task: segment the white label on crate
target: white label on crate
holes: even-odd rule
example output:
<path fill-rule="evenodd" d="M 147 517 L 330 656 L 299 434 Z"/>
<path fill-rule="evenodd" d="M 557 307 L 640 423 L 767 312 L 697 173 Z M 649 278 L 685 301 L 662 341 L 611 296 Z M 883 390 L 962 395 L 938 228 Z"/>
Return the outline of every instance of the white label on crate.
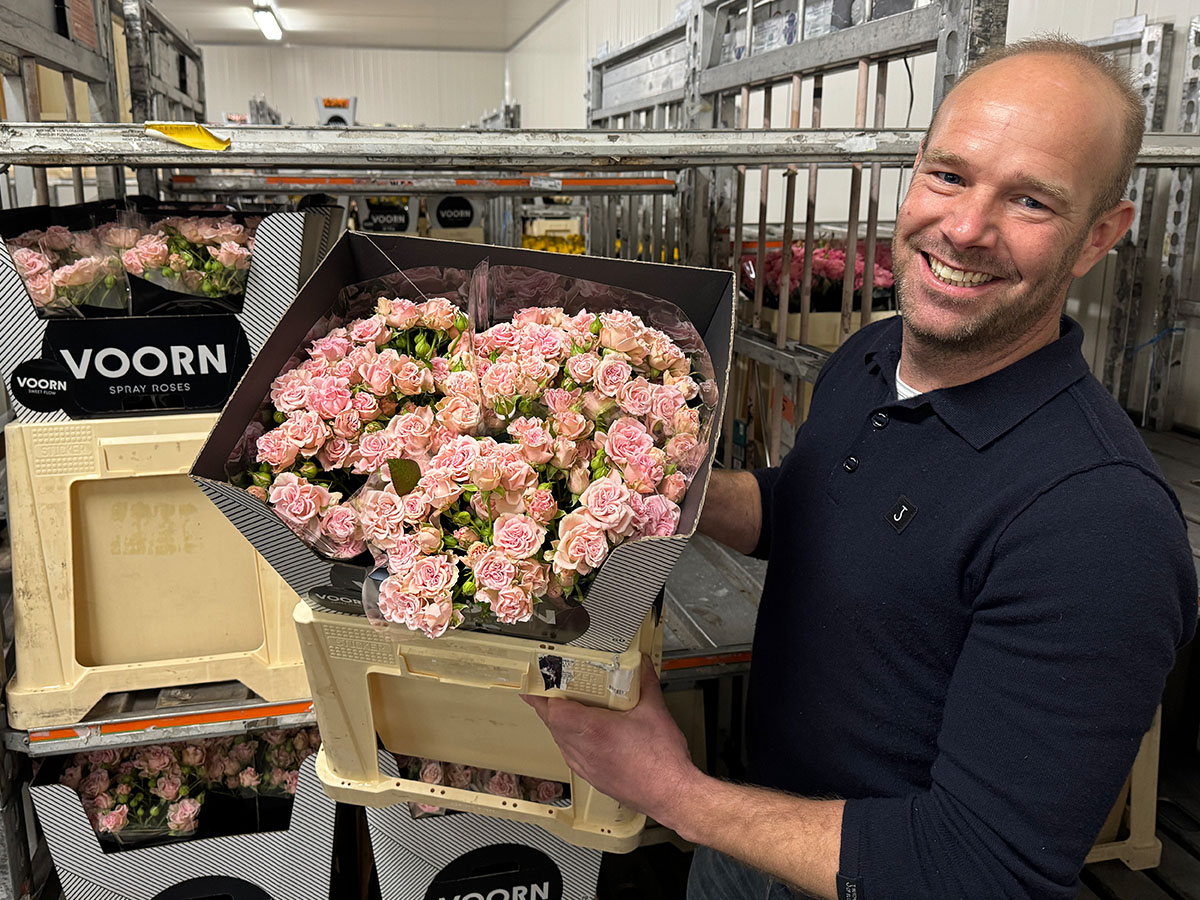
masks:
<path fill-rule="evenodd" d="M 530 176 L 530 187 L 533 188 L 549 190 L 561 190 L 562 186 L 561 179 L 545 176 Z"/>
<path fill-rule="evenodd" d="M 617 669 L 611 673 L 609 681 L 609 692 L 620 697 L 626 697 L 630 692 L 633 680 L 638 670 L 634 669 Z"/>

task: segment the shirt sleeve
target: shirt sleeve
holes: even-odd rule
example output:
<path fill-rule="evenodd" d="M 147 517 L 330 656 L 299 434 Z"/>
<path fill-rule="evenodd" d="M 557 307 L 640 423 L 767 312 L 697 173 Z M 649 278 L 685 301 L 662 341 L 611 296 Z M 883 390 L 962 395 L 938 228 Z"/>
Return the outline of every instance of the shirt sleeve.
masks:
<path fill-rule="evenodd" d="M 974 598 L 968 634 L 948 687 L 929 790 L 903 797 L 849 800 L 844 809 L 841 874 L 858 878 L 863 898 L 1074 898 L 1083 862 L 1130 769 L 1141 739 L 1150 725 L 1177 650 L 1196 629 L 1197 577 L 1181 516 L 1164 486 L 1136 467 L 1113 464 L 1075 475 L 1039 496 L 1013 518 L 969 579 L 966 596 Z"/>
<path fill-rule="evenodd" d="M 774 489 L 780 474 L 779 467 L 754 469 L 753 474 L 757 481 L 759 489 L 762 518 L 758 543 L 751 554 L 754 558 L 767 559 L 770 551 L 774 502 Z"/>

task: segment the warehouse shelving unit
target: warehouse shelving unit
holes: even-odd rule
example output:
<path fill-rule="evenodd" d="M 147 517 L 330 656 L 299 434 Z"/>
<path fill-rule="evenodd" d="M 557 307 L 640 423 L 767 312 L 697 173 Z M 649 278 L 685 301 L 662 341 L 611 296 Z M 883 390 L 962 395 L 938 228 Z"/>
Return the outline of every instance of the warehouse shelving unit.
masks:
<path fill-rule="evenodd" d="M 642 170 L 684 172 L 699 166 L 769 165 L 782 167 L 815 161 L 844 163 L 906 162 L 915 154 L 918 133 L 901 131 L 579 132 L 512 132 L 481 135 L 466 132 L 240 127 L 217 130 L 230 141 L 225 151 L 198 150 L 135 125 L 64 125 L 31 123 L 0 128 L 0 150 L 18 165 L 75 164 L 88 160 L 141 167 L 175 167 L 191 169 L 322 167 L 377 171 L 422 169 L 426 173 L 474 167 L 487 170 L 585 171 L 591 176 Z M 723 711 L 712 720 L 735 722 L 749 650 L 757 588 L 754 573 L 740 575 L 698 540 L 694 565 L 685 565 L 667 593 L 668 634 L 664 677 L 669 693 L 698 688 L 704 704 Z M 233 733 L 250 728 L 312 721 L 306 705 L 265 704 L 252 698 L 201 699 L 199 706 L 156 709 L 162 698 L 116 696 L 80 726 L 43 733 L 7 733 L 5 745 L 34 755 L 78 748 L 163 740 L 184 735 Z M 1191 166 L 1200 156 L 1200 136 L 1160 134 L 1149 137 L 1139 161 L 1148 167 Z M 785 346 L 786 355 L 767 337 L 747 331 L 736 338 L 739 349 L 792 367 L 798 378 L 817 372 L 821 356 L 798 346 Z M 699 603 L 704 595 L 686 580 L 705 565 L 716 570 L 716 577 L 741 584 L 737 603 Z M 737 758 L 733 732 L 704 736 L 713 755 Z"/>
<path fill-rule="evenodd" d="M 206 117 L 202 55 L 197 47 L 165 18 L 149 0 L 83 0 L 69 5 L 69 13 L 61 16 L 55 0 L 31 0 L 18 11 L 10 6 L 0 6 L 0 69 L 4 84 L 4 121 L 41 121 L 42 103 L 39 87 L 38 66 L 61 73 L 67 121 L 78 121 L 75 81 L 86 83 L 90 120 L 112 122 L 122 120 L 122 84 L 127 78 L 133 117 L 138 121 L 157 119 L 203 121 Z M 101 197 L 123 196 L 125 191 L 125 172 L 118 167 L 96 170 L 97 189 Z M 55 203 L 44 166 L 25 174 L 32 179 L 31 199 L 40 204 Z M 71 168 L 75 202 L 84 201 L 83 167 L 92 165 L 86 161 Z M 153 193 L 155 181 L 152 169 L 139 173 L 139 189 Z M 14 207 L 27 190 L 9 180 L 7 200 Z M 128 61 L 126 70 L 117 47 L 122 43 Z"/>

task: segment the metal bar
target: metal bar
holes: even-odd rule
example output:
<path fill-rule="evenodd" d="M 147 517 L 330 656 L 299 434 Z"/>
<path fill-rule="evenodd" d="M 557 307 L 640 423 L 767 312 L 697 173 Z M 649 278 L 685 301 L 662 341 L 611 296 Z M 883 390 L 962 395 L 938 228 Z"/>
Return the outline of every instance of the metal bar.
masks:
<path fill-rule="evenodd" d="M 598 109 L 593 112 L 590 121 L 597 124 L 601 120 L 609 117 L 623 115 L 647 109 L 655 105 L 678 102 L 684 99 L 686 92 L 686 88 L 676 88 L 652 95 L 640 97 Z"/>
<path fill-rule="evenodd" d="M 129 67 L 130 88 L 133 120 L 138 123 L 154 119 L 151 64 L 148 35 L 142 18 L 142 0 L 123 0 L 124 27 Z M 140 193 L 153 197 L 158 197 L 158 185 L 157 172 L 152 168 L 144 167 L 137 170 L 138 189 Z"/>
<path fill-rule="evenodd" d="M 37 60 L 29 55 L 20 58 L 21 79 L 27 118 L 35 122 L 41 120 L 41 109 L 40 94 L 37 71 Z M 50 198 L 47 174 L 44 167 L 34 167 L 32 173 L 37 205 L 46 205 L 50 203 Z"/>
<path fill-rule="evenodd" d="M 735 311 L 741 300 L 741 261 L 744 239 L 744 213 L 746 182 L 746 170 L 744 165 L 738 165 L 736 172 L 736 178 L 732 264 L 733 268 L 733 295 Z M 738 402 L 726 404 L 725 418 L 723 423 L 724 445 L 724 466 L 732 469 L 733 454 L 734 423 L 741 411 L 744 389 L 730 392 L 730 397 L 738 397 Z M 744 132 L 748 126 L 749 96 L 749 86 L 743 86 L 740 92 L 740 106 L 738 128 Z M 736 386 L 745 380 L 740 366 L 735 363 L 731 372 Z M 761 278 L 761 273 L 757 273 L 757 278 Z"/>
<path fill-rule="evenodd" d="M 794 237 L 794 222 L 796 179 L 797 169 L 793 166 L 785 170 L 785 208 L 778 311 L 776 321 L 777 343 L 780 347 L 784 346 L 789 331 L 790 319 L 790 301 L 792 262 L 792 248 Z M 789 99 L 790 103 L 789 126 L 792 130 L 799 130 L 800 124 L 802 89 L 802 77 L 796 74 L 792 79 Z"/>
<path fill-rule="evenodd" d="M 787 79 L 793 74 L 810 75 L 851 68 L 861 59 L 896 58 L 934 50 L 937 46 L 942 23 L 942 3 L 933 3 L 922 7 L 807 40 L 702 71 L 698 77 L 701 94 L 710 95 L 735 89 L 743 85 L 754 86 Z"/>
<path fill-rule="evenodd" d="M 793 166 L 784 171 L 785 187 L 785 201 L 781 257 L 781 268 L 775 325 L 777 348 L 782 349 L 786 346 L 790 322 L 790 303 L 796 184 L 797 171 Z M 772 382 L 772 408 L 771 413 L 768 457 L 778 461 L 781 455 L 784 399 L 786 380 L 783 370 L 774 368 Z M 792 78 L 790 93 L 790 107 L 789 126 L 794 130 L 799 128 L 801 107 L 802 79 L 798 74 Z"/>
<path fill-rule="evenodd" d="M 697 167 L 746 164 L 785 167 L 800 159 L 815 163 L 879 162 L 883 164 L 911 164 L 924 131 L 920 129 L 791 131 L 780 129 L 742 133 L 727 131 L 524 131 L 412 130 L 385 128 L 322 129 L 290 126 L 231 126 L 214 129 L 216 134 L 230 137 L 231 145 L 224 151 L 196 150 L 145 130 L 143 124 L 71 123 L 6 123 L 0 130 L 0 153 L 8 163 L 23 165 L 112 165 L 209 168 L 277 167 L 366 169 L 370 170 L 483 168 L 565 170 L 673 170 Z M 1200 156 L 1200 135 L 1148 134 L 1138 158 L 1139 166 L 1193 165 Z"/>
<path fill-rule="evenodd" d="M 805 227 L 805 239 L 801 286 L 799 339 L 800 345 L 807 345 L 809 341 L 809 329 L 811 310 L 813 259 L 815 248 L 815 229 L 818 171 L 818 166 L 814 163 L 809 165 Z M 812 129 L 820 128 L 823 99 L 823 75 L 817 75 L 813 80 Z"/>
<path fill-rule="evenodd" d="M 1098 38 L 1080 41 L 1084 45 L 1101 52 L 1108 52 L 1133 48 L 1140 44 L 1142 32 L 1146 25 L 1148 20 L 1145 14 L 1135 16 L 1115 19 L 1112 34 Z"/>
<path fill-rule="evenodd" d="M 592 195 L 587 202 L 587 211 L 584 230 L 585 240 L 585 254 L 592 256 L 599 256 L 599 232 L 602 204 L 601 198 Z"/>
<path fill-rule="evenodd" d="M 68 121 L 78 122 L 77 103 L 75 92 L 75 80 L 73 74 L 65 71 L 62 76 L 65 100 L 65 114 Z M 82 167 L 74 166 L 72 170 L 72 180 L 75 203 L 83 203 L 85 199 L 84 194 Z"/>
<path fill-rule="evenodd" d="M 226 174 L 177 174 L 170 178 L 170 189 L 177 192 L 243 194 L 278 193 L 323 193 L 376 195 L 382 193 L 422 191 L 463 194 L 527 194 L 532 190 L 548 190 L 563 194 L 580 195 L 608 194 L 615 190 L 635 194 L 671 194 L 678 190 L 674 179 L 646 177 L 574 178 L 520 177 L 444 177 L 416 174 L 400 177 L 294 176 Z"/>
<path fill-rule="evenodd" d="M 617 257 L 617 249 L 618 231 L 617 227 L 619 211 L 619 196 L 611 196 L 606 199 L 607 207 L 606 250 L 604 255 L 613 258 Z"/>
<path fill-rule="evenodd" d="M 868 206 L 868 218 L 864 249 L 864 279 L 861 291 L 860 328 L 865 326 L 871 321 L 874 283 L 874 269 L 879 211 L 879 202 L 881 175 L 881 166 L 873 163 L 871 167 Z M 888 60 L 881 60 L 876 66 L 876 89 L 874 123 L 876 128 L 881 128 L 885 120 Z"/>
<path fill-rule="evenodd" d="M 861 165 L 856 164 L 851 172 L 850 194 L 842 289 L 842 299 L 839 338 L 839 345 L 852 333 L 852 306 L 853 302 L 862 180 Z M 855 118 L 856 126 L 865 127 L 866 115 L 870 61 L 864 59 L 859 62 Z"/>
<path fill-rule="evenodd" d="M 752 358 L 765 365 L 780 369 L 803 381 L 814 382 L 830 352 L 814 347 L 789 343 L 788 349 L 781 350 L 774 345 L 773 339 L 761 332 L 754 332 L 747 329 L 740 329 L 734 334 L 734 353 Z"/>
<path fill-rule="evenodd" d="M 1135 216 L 1129 232 L 1129 241 L 1119 253 L 1118 260 L 1124 272 L 1119 274 L 1117 285 L 1128 284 L 1124 296 L 1115 298 L 1111 316 L 1121 311 L 1117 325 L 1121 341 L 1118 351 L 1126 364 L 1122 364 L 1116 395 L 1118 402 L 1124 407 L 1128 406 L 1134 367 L 1126 349 L 1136 341 L 1151 236 L 1150 229 L 1154 194 L 1153 181 L 1144 167 L 1135 170 L 1128 195 L 1135 203 Z M 1146 107 L 1146 131 L 1161 131 L 1165 117 L 1166 92 L 1170 69 L 1162 63 L 1170 58 L 1170 45 L 1173 40 L 1173 30 L 1171 24 L 1155 24 L 1144 28 L 1135 84 L 1140 88 Z M 1124 310 L 1119 309 L 1121 299 L 1125 299 Z M 1110 344 L 1110 354 L 1115 349 Z"/>
<path fill-rule="evenodd" d="M 782 248 L 782 264 L 776 320 L 776 347 L 782 350 L 786 347 L 789 318 L 790 281 L 794 225 L 796 169 L 789 169 L 784 174 L 786 188 Z M 778 462 L 781 451 L 785 381 L 783 370 L 775 369 L 773 376 L 769 458 Z"/>
<path fill-rule="evenodd" d="M 652 202 L 651 213 L 652 218 L 651 235 L 651 258 L 653 262 L 658 263 L 662 262 L 662 246 L 664 234 L 663 215 L 664 206 L 662 196 L 655 195 Z M 655 106 L 653 126 L 655 130 L 665 130 L 668 126 L 668 107 L 664 105 Z"/>
<path fill-rule="evenodd" d="M 937 43 L 933 106 L 936 110 L 943 99 L 969 65 L 980 58 L 993 46 L 1000 46 L 1005 43 L 1008 14 L 1008 0 L 963 0 L 953 3 L 937 4 L 941 17 Z"/>
<path fill-rule="evenodd" d="M 1174 424 L 1174 403 L 1182 377 L 1184 333 L 1185 325 L 1179 313 L 1179 299 L 1188 295 L 1191 269 L 1194 260 L 1195 242 L 1188 242 L 1189 233 L 1195 234 L 1197 212 L 1192 203 L 1194 168 L 1182 167 L 1173 170 L 1168 200 L 1164 254 L 1166 264 L 1153 331 L 1160 338 L 1149 349 L 1151 360 L 1143 414 L 1143 426 L 1168 431 Z M 1179 132 L 1197 132 L 1200 128 L 1197 105 L 1200 101 L 1200 17 L 1193 17 L 1188 29 L 1178 125 Z"/>
<path fill-rule="evenodd" d="M 655 195 L 652 200 L 651 217 L 651 260 L 655 262 L 662 262 L 663 230 L 663 198 L 659 195 Z"/>
<path fill-rule="evenodd" d="M 646 48 L 663 44 L 670 44 L 674 38 L 682 38 L 686 36 L 686 22 L 670 24 L 660 30 L 600 57 L 593 58 L 591 65 L 593 69 L 612 67 L 619 62 L 641 56 Z"/>
<path fill-rule="evenodd" d="M 634 194 L 627 193 L 623 200 L 625 207 L 625 221 L 620 232 L 620 259 L 637 259 L 637 233 L 635 229 L 634 206 Z"/>
<path fill-rule="evenodd" d="M 678 258 L 677 228 L 678 214 L 678 201 L 672 201 L 667 204 L 666 215 L 665 263 L 674 264 L 680 262 Z"/>
<path fill-rule="evenodd" d="M 765 266 L 767 235 L 767 221 L 769 198 L 769 167 L 763 165 L 760 169 L 759 211 L 756 256 L 756 274 L 752 318 L 752 326 L 757 329 L 761 326 L 761 315 L 763 295 L 765 284 Z M 763 127 L 768 130 L 771 126 L 772 88 L 768 86 L 763 91 Z"/>

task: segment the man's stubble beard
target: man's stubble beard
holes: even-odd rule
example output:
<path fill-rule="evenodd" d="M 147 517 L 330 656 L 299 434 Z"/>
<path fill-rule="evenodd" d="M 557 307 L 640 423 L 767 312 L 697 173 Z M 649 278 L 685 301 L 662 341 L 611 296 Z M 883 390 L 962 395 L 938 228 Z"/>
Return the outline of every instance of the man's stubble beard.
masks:
<path fill-rule="evenodd" d="M 983 317 L 969 320 L 955 331 L 947 334 L 923 328 L 915 319 L 914 312 L 905 299 L 906 283 L 921 277 L 912 269 L 921 264 L 915 256 L 921 252 L 914 249 L 914 257 L 907 261 L 893 250 L 896 272 L 895 284 L 899 316 L 903 319 L 906 335 L 922 345 L 928 351 L 951 358 L 1004 347 L 1015 342 L 1043 319 L 1049 310 L 1063 303 L 1067 287 L 1074 280 L 1070 270 L 1082 248 L 1087 234 L 1086 230 L 1063 254 L 1053 272 L 1046 281 L 1046 286 L 1020 304 L 1004 303 L 993 305 Z M 962 301 L 960 305 L 968 309 L 974 301 Z M 914 294 L 920 290 L 919 286 L 912 290 Z"/>

